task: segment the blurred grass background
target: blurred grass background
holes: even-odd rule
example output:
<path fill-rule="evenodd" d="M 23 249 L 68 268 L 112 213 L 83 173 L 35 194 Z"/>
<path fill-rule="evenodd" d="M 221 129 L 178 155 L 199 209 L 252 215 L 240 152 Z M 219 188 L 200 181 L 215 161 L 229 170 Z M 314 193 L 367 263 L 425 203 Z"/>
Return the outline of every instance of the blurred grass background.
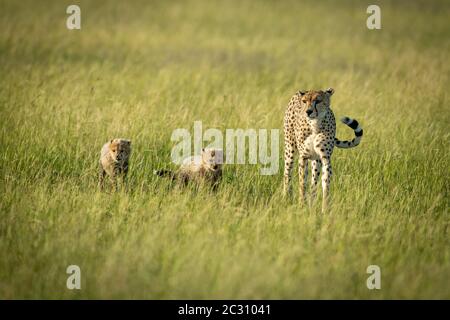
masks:
<path fill-rule="evenodd" d="M 253 1 L 24 1 L 0 0 L 0 297 L 4 299 L 23 298 L 77 299 L 82 298 L 217 298 L 289 298 L 344 298 L 355 299 L 450 298 L 449 203 L 449 66 L 450 4 L 446 1 Z M 153 178 L 152 169 L 170 166 L 171 132 L 178 127 L 192 129 L 193 122 L 201 119 L 204 128 L 282 128 L 283 113 L 291 95 L 299 89 L 335 88 L 332 104 L 336 117 L 347 115 L 358 119 L 366 132 L 359 148 L 335 151 L 333 158 L 332 206 L 329 213 L 321 215 L 319 207 L 308 209 L 281 199 L 282 163 L 282 135 L 280 139 L 280 171 L 274 176 L 260 176 L 258 165 L 230 165 L 225 168 L 225 179 L 218 192 L 173 189 L 168 181 Z M 130 176 L 130 193 L 103 194 L 96 189 L 97 161 L 101 145 L 112 137 L 131 138 L 134 146 Z M 67 290 L 65 269 L 72 264 L 81 266 L 83 290 Z M 77 3 L 81 9 L 81 31 L 66 30 L 66 7 Z M 366 25 L 368 4 L 379 4 L 382 16 L 382 30 L 367 30 Z M 381 266 L 382 290 L 368 290 L 366 269 L 371 263 Z M 352 138 L 352 131 L 338 123 L 338 138 Z"/>

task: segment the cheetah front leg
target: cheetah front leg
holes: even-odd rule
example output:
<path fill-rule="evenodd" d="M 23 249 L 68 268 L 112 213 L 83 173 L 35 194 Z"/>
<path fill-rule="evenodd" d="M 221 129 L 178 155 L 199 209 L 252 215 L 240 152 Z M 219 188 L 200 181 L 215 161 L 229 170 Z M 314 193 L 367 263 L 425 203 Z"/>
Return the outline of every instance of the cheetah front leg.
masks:
<path fill-rule="evenodd" d="M 102 165 L 100 163 L 99 168 L 99 180 L 98 185 L 100 190 L 103 191 L 104 187 L 104 181 L 106 173 L 105 170 L 104 170 Z"/>
<path fill-rule="evenodd" d="M 299 174 L 299 193 L 300 197 L 299 199 L 302 204 L 305 202 L 306 198 L 307 177 L 308 173 L 308 160 L 304 158 L 300 157 L 299 160 L 298 170 Z"/>
<path fill-rule="evenodd" d="M 117 176 L 111 176 L 110 179 L 110 183 L 112 192 L 117 192 L 118 190 L 118 181 Z"/>
<path fill-rule="evenodd" d="M 122 192 L 123 191 L 128 191 L 128 188 L 127 177 L 125 173 L 120 173 L 122 174 L 118 175 L 116 179 L 117 189 L 118 190 Z"/>
<path fill-rule="evenodd" d="M 118 167 L 114 167 L 112 171 L 112 173 L 109 178 L 110 178 L 110 183 L 112 188 L 112 192 L 117 192 L 119 186 L 118 181 L 120 177 L 120 173 Z"/>
<path fill-rule="evenodd" d="M 128 185 L 128 162 L 125 162 L 121 171 L 121 190 L 123 190 L 126 192 L 130 191 L 129 190 Z"/>
<path fill-rule="evenodd" d="M 322 206 L 322 212 L 325 212 L 328 206 L 330 184 L 331 180 L 332 172 L 331 161 L 330 157 L 325 157 L 321 159 L 322 163 L 322 189 L 323 193 Z"/>
<path fill-rule="evenodd" d="M 285 197 L 291 195 L 291 188 L 290 183 L 292 172 L 294 161 L 294 153 L 295 149 L 291 143 L 286 142 L 285 145 L 285 151 L 284 160 L 285 164 L 284 171 L 284 179 L 283 194 Z"/>
<path fill-rule="evenodd" d="M 322 165 L 321 161 L 319 160 L 313 160 L 311 163 L 311 189 L 310 206 L 313 204 L 316 199 L 317 195 L 317 186 L 321 169 Z"/>

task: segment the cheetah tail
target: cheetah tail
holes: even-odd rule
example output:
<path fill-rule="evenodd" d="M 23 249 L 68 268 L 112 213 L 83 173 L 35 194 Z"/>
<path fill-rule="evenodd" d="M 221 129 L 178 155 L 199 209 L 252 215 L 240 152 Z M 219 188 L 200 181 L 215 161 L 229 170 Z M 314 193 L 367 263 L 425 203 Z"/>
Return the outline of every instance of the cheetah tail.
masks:
<path fill-rule="evenodd" d="M 345 124 L 354 130 L 355 136 L 355 138 L 351 141 L 342 141 L 336 138 L 335 139 L 335 146 L 339 148 L 349 148 L 356 147 L 360 142 L 363 135 L 363 130 L 360 126 L 357 120 L 352 119 L 348 117 L 342 117 L 341 122 Z"/>
<path fill-rule="evenodd" d="M 169 170 L 161 169 L 163 170 L 155 170 L 153 171 L 154 175 L 155 175 L 163 177 L 167 176 L 173 179 L 175 178 L 175 173 L 173 171 Z"/>

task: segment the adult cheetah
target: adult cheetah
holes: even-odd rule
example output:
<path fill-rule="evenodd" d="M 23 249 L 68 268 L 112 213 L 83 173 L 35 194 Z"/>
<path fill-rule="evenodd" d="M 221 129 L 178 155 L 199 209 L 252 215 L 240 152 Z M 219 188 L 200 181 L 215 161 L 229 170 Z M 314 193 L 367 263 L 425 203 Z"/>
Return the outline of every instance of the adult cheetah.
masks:
<path fill-rule="evenodd" d="M 320 90 L 300 91 L 295 94 L 291 99 L 286 110 L 284 120 L 285 152 L 284 188 L 283 193 L 286 195 L 291 193 L 290 183 L 295 151 L 297 150 L 299 154 L 299 187 L 300 201 L 303 203 L 306 199 L 307 174 L 308 160 L 311 160 L 311 170 L 312 174 L 311 187 L 311 200 L 315 199 L 317 192 L 317 185 L 321 168 L 322 170 L 322 188 L 323 194 L 322 211 L 326 211 L 328 200 L 331 175 L 332 175 L 331 158 L 334 146 L 341 148 L 351 148 L 357 146 L 360 142 L 363 132 L 357 121 L 346 117 L 342 118 L 341 121 L 353 129 L 356 137 L 351 141 L 341 141 L 335 137 L 336 131 L 336 124 L 333 112 L 330 107 L 330 97 L 334 94 L 334 89 L 330 88 L 324 91 Z"/>

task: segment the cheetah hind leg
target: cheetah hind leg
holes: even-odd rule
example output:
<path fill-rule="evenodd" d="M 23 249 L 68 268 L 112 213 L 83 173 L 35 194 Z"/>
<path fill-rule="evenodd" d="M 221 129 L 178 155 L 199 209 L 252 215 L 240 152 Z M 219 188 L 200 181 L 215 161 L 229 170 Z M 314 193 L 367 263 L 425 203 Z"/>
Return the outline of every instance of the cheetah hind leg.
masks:
<path fill-rule="evenodd" d="M 331 162 L 329 157 L 322 159 L 322 189 L 323 193 L 322 204 L 322 213 L 324 213 L 327 211 L 329 202 L 329 195 L 332 172 Z"/>

